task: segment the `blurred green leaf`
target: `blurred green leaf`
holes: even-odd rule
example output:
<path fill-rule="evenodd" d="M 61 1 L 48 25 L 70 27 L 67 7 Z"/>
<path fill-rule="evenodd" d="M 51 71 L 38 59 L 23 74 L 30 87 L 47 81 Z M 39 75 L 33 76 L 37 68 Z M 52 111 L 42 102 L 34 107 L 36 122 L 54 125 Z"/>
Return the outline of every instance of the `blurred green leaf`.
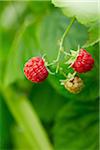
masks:
<path fill-rule="evenodd" d="M 99 1 L 95 0 L 92 2 L 90 0 L 86 1 L 77 1 L 69 0 L 71 1 L 65 0 L 67 1 L 63 0 L 52 0 L 52 3 L 57 7 L 63 8 L 62 9 L 63 11 L 66 16 L 70 17 L 75 16 L 79 22 L 81 22 L 83 24 L 87 25 L 91 25 L 91 23 L 97 21 L 99 18 L 98 6 L 98 2 Z"/>
<path fill-rule="evenodd" d="M 78 103 L 70 103 L 64 106 L 60 111 L 56 120 L 56 123 L 53 130 L 54 140 L 55 150 L 66 150 L 64 149 L 73 150 L 97 150 L 99 145 L 98 140 L 99 133 L 98 122 L 98 100 L 96 100 L 94 104 L 94 102 L 87 103 L 83 103 L 78 101 Z"/>
<path fill-rule="evenodd" d="M 0 24 L 2 28 L 6 29 L 4 30 L 8 30 L 11 29 L 15 24 L 15 27 L 17 23 L 17 26 L 19 22 L 18 21 L 19 19 L 23 14 L 27 8 L 27 3 L 17 2 L 11 2 L 9 3 L 7 2 L 4 8 L 4 9 L 1 14 L 1 24 Z"/>
<path fill-rule="evenodd" d="M 26 150 L 31 149 L 30 145 L 27 140 L 24 134 L 25 134 L 25 133 L 22 128 L 21 128 L 18 126 L 14 126 L 12 129 L 12 133 L 13 143 L 14 149 L 19 150 L 17 149 L 22 149 Z"/>

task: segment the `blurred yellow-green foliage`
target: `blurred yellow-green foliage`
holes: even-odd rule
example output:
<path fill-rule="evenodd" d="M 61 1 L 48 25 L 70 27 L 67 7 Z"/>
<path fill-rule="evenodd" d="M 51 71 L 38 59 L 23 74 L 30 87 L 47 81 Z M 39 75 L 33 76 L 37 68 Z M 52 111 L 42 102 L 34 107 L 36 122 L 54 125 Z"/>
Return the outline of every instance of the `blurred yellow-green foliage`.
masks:
<path fill-rule="evenodd" d="M 59 47 L 58 42 L 70 22 L 71 18 L 67 17 L 66 12 L 69 12 L 68 16 L 70 16 L 70 12 L 67 8 L 63 10 L 55 5 L 60 6 L 54 1 L 58 0 L 53 0 L 55 6 L 50 1 L 0 1 L 0 150 L 10 150 L 14 149 L 19 150 L 98 150 L 98 106 L 99 104 L 98 99 L 99 95 L 98 92 L 99 84 L 98 86 L 99 79 L 98 71 L 99 65 L 99 48 L 98 21 L 92 17 L 92 22 L 87 25 L 85 24 L 89 21 L 88 14 L 85 19 L 76 13 L 76 20 L 73 24 L 64 43 L 64 47 L 66 51 L 73 49 L 77 50 L 78 43 L 81 47 L 85 44 L 87 51 L 90 52 L 95 60 L 95 64 L 93 70 L 80 76 L 84 81 L 85 87 L 80 94 L 74 95 L 70 93 L 60 85 L 59 80 L 63 77 L 58 73 L 56 76 L 50 75 L 46 81 L 40 84 L 33 84 L 25 78 L 23 71 L 23 66 L 28 59 L 35 56 L 42 56 L 46 53 L 46 60 L 50 62 L 56 59 Z M 69 71 L 65 67 L 66 73 Z M 49 68 L 53 70 L 55 68 Z"/>

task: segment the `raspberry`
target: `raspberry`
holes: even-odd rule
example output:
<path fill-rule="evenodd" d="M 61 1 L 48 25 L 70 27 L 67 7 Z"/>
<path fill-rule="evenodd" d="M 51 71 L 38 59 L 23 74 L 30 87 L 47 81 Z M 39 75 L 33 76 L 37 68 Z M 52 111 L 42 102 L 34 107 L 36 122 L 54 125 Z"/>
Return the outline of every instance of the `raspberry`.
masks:
<path fill-rule="evenodd" d="M 48 76 L 48 72 L 46 66 L 45 65 L 45 61 L 40 57 L 34 57 L 30 59 L 25 65 L 24 69 L 24 73 L 27 79 L 33 81 L 31 82 L 38 83 L 44 81 Z"/>
<path fill-rule="evenodd" d="M 84 86 L 83 81 L 82 79 L 77 76 L 76 76 L 71 79 L 65 79 L 67 80 L 63 81 L 64 85 L 65 88 L 72 93 L 76 94 L 80 92 Z"/>
<path fill-rule="evenodd" d="M 71 66 L 76 72 L 80 73 L 84 73 L 90 71 L 93 67 L 94 63 L 94 59 L 92 58 L 91 54 L 90 54 L 84 49 L 80 49 L 80 51 L 75 61 Z"/>

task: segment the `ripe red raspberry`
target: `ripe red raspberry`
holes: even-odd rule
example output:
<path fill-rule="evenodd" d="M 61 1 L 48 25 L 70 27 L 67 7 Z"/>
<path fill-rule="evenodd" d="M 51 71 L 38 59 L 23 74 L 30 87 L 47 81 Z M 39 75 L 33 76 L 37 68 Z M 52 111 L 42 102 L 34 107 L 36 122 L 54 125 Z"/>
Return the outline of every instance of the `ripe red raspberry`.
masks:
<path fill-rule="evenodd" d="M 75 61 L 71 66 L 76 72 L 80 73 L 84 73 L 91 70 L 92 69 L 94 64 L 94 60 L 91 55 L 92 54 L 90 54 L 84 49 L 80 49 L 80 51 L 78 55 L 76 60 Z"/>
<path fill-rule="evenodd" d="M 34 57 L 32 58 L 25 64 L 24 71 L 25 76 L 30 80 L 35 83 L 38 83 L 44 81 L 48 76 L 48 72 L 46 67 L 45 66 L 45 61 L 40 57 Z"/>

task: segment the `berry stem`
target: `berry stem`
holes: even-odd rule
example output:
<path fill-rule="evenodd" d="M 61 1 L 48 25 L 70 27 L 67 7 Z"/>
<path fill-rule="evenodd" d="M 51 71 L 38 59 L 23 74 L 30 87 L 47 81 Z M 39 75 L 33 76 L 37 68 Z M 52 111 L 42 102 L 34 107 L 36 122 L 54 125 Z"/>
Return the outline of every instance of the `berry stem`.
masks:
<path fill-rule="evenodd" d="M 75 20 L 75 17 L 73 17 L 70 23 L 66 29 L 64 33 L 61 38 L 60 43 L 60 45 L 58 53 L 57 58 L 55 62 L 57 62 L 56 73 L 58 72 L 59 68 L 59 61 L 61 54 L 62 51 L 64 53 L 63 43 L 64 43 L 65 38 L 68 34 L 70 30 L 70 29 L 72 26 Z"/>
<path fill-rule="evenodd" d="M 69 53 L 64 52 L 63 44 L 64 42 L 65 37 L 67 36 L 70 30 L 70 29 L 72 26 L 75 20 L 75 17 L 73 17 L 70 23 L 63 34 L 60 41 L 59 45 L 59 49 L 58 54 L 56 60 L 55 59 L 52 63 L 48 64 L 47 65 L 47 66 L 51 66 L 55 64 L 56 64 L 56 74 L 58 71 L 60 66 L 59 65 L 59 60 L 62 52 L 65 54 L 66 53 L 66 55 L 71 55 Z"/>
<path fill-rule="evenodd" d="M 65 38 L 70 30 L 70 29 L 73 24 L 75 20 L 75 17 L 73 17 L 70 23 L 66 29 L 61 39 L 60 45 L 62 49 L 62 46 Z"/>

